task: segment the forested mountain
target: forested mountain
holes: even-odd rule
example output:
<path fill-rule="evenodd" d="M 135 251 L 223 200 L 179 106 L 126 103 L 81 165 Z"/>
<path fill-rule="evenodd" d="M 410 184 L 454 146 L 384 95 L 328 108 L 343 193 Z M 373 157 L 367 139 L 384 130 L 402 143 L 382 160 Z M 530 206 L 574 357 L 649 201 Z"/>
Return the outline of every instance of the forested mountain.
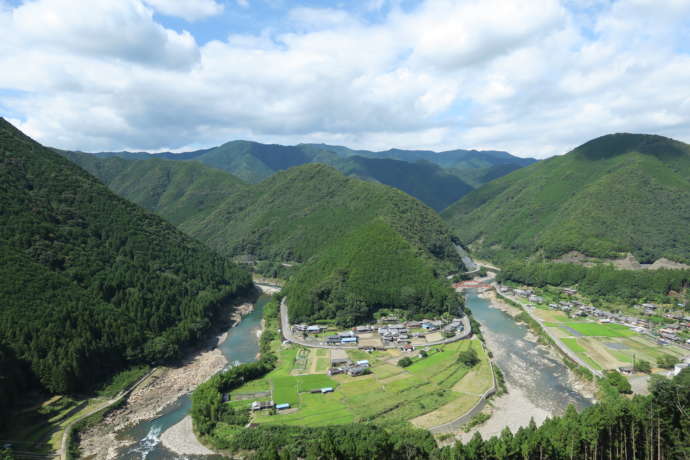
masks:
<path fill-rule="evenodd" d="M 3 363 L 0 393 L 9 395 L 19 380 L 28 376 L 15 366 L 5 367 L 5 362 L 25 363 L 31 379 L 52 392 L 84 391 L 102 378 L 132 363 L 157 363 L 177 356 L 181 345 L 198 338 L 209 325 L 209 318 L 217 306 L 251 285 L 250 275 L 161 219 L 116 196 L 96 179 L 61 156 L 33 141 L 4 120 L 0 119 L 0 311 L 0 359 Z"/>
<path fill-rule="evenodd" d="M 377 218 L 383 219 L 414 247 L 419 255 L 440 264 L 456 267 L 460 263 L 447 226 L 433 210 L 406 194 L 390 187 L 345 176 L 333 168 L 320 164 L 307 164 L 278 173 L 264 181 L 232 195 L 205 218 L 180 227 L 223 254 L 231 255 L 250 254 L 262 259 L 302 262 L 355 229 Z"/>
<path fill-rule="evenodd" d="M 195 162 L 177 161 L 155 158 L 144 161 L 130 160 L 117 157 L 107 158 L 99 158 L 93 155 L 83 153 L 58 151 L 63 155 L 79 165 L 98 178 L 117 194 L 159 215 L 177 226 L 188 221 L 203 218 L 231 195 L 248 187 L 243 181 L 223 171 Z"/>
<path fill-rule="evenodd" d="M 551 259 L 573 251 L 600 258 L 616 258 L 631 252 L 642 264 L 663 258 L 690 264 L 690 145 L 659 136 L 635 134 L 614 134 L 595 139 L 562 156 L 549 159 L 519 170 L 483 186 L 467 195 L 444 211 L 443 216 L 464 242 L 469 243 L 483 256 L 497 260 L 518 256 L 538 255 Z"/>
<path fill-rule="evenodd" d="M 532 163 L 537 160 L 514 157 L 506 152 L 458 150 L 439 153 L 424 151 L 391 150 L 384 152 L 373 152 L 323 144 L 302 144 L 295 146 L 271 145 L 245 141 L 233 141 L 214 148 L 178 154 L 168 153 L 155 154 L 155 158 L 194 161 L 226 171 L 247 182 L 256 183 L 269 177 L 279 171 L 309 163 L 322 163 L 332 166 L 346 174 L 396 187 L 417 198 L 438 211 L 443 209 L 477 186 L 509 172 Z M 116 157 L 133 160 L 150 159 L 152 155 L 139 152 L 104 152 L 96 154 L 100 158 Z M 95 164 L 86 165 L 87 158 L 72 157 L 77 162 L 91 171 Z M 98 166 L 103 168 L 116 165 L 112 163 Z M 107 170 L 101 174 L 110 174 Z"/>
<path fill-rule="evenodd" d="M 290 302 L 290 315 L 295 322 L 304 322 L 322 319 L 335 318 L 337 323 L 347 327 L 362 323 L 372 318 L 373 313 L 382 308 L 394 306 L 408 311 L 412 317 L 432 314 L 439 315 L 445 312 L 455 315 L 461 313 L 461 303 L 444 278 L 437 278 L 432 263 L 427 259 L 419 256 L 415 247 L 407 241 L 384 219 L 378 217 L 339 239 L 312 258 L 309 263 L 290 280 L 285 290 Z"/>
<path fill-rule="evenodd" d="M 478 186 L 516 170 L 537 162 L 535 158 L 525 158 L 517 157 L 503 151 L 484 151 L 459 149 L 440 152 L 425 150 L 414 150 L 392 149 L 385 151 L 352 150 L 345 147 L 322 144 L 301 144 L 300 147 L 314 151 L 319 150 L 324 150 L 336 153 L 343 156 L 350 157 L 356 156 L 368 158 L 401 160 L 407 162 L 416 163 L 429 162 L 442 167 L 474 187 Z"/>
<path fill-rule="evenodd" d="M 455 297 L 445 284 L 436 279 L 437 272 L 455 271 L 462 265 L 447 226 L 435 212 L 413 198 L 391 187 L 346 176 L 331 167 L 320 164 L 308 164 L 283 171 L 258 184 L 244 186 L 231 176 L 226 180 L 219 176 L 228 174 L 200 164 L 162 160 L 135 161 L 118 158 L 100 159 L 83 154 L 67 154 L 109 182 L 111 189 L 167 218 L 184 215 L 183 219 L 172 219 L 179 228 L 227 256 L 250 256 L 259 260 L 288 263 L 309 261 L 290 282 L 291 297 L 295 297 L 294 317 L 305 319 L 335 317 L 347 324 L 361 320 L 383 306 L 392 306 L 427 311 L 446 311 L 457 304 Z M 199 198 L 203 204 L 197 213 L 193 213 L 195 200 L 190 198 Z M 205 186 L 185 180 L 193 176 Z M 182 206 L 173 198 L 178 197 L 190 206 Z M 199 194 L 177 192 L 182 190 L 198 190 Z M 316 289 L 322 290 L 317 301 L 313 296 Z M 104 161 L 115 163 L 102 169 Z M 110 174 L 120 164 L 121 172 Z M 161 197 L 169 197 L 163 207 Z M 341 303 L 346 298 L 350 304 Z"/>

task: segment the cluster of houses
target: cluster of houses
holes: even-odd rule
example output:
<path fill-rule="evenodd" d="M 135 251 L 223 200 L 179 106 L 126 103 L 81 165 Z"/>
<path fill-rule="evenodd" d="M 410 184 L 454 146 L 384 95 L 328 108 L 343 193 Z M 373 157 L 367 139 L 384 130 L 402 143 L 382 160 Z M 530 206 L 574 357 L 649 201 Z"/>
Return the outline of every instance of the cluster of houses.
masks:
<path fill-rule="evenodd" d="M 256 401 L 252 402 L 251 407 L 251 411 L 258 411 L 270 409 L 283 410 L 288 409 L 291 407 L 289 403 L 274 404 L 272 400 L 270 401 Z"/>
<path fill-rule="evenodd" d="M 600 323 L 618 323 L 633 328 L 636 332 L 645 333 L 653 333 L 658 336 L 657 341 L 661 344 L 672 342 L 682 343 L 683 341 L 679 334 L 685 330 L 690 330 L 690 318 L 680 313 L 669 313 L 662 315 L 668 319 L 676 321 L 675 324 L 665 326 L 657 331 L 652 331 L 652 325 L 649 320 L 643 318 L 611 312 L 597 308 L 591 305 L 586 305 L 576 300 L 570 300 L 549 304 L 550 308 L 566 312 L 573 316 L 587 316 L 597 318 Z M 499 292 L 510 295 L 514 295 L 526 298 L 532 303 L 543 304 L 543 298 L 535 295 L 532 289 L 513 289 L 501 285 Z M 659 305 L 652 303 L 643 303 L 634 307 L 642 311 L 646 316 L 658 315 Z M 570 288 L 562 288 L 563 293 L 573 296 L 577 294 L 577 290 Z M 690 344 L 690 338 L 685 342 Z"/>
<path fill-rule="evenodd" d="M 328 371 L 329 376 L 341 374 L 346 374 L 353 377 L 366 374 L 370 368 L 370 364 L 368 360 L 360 360 L 353 362 L 346 358 L 340 357 L 331 357 L 331 367 Z"/>

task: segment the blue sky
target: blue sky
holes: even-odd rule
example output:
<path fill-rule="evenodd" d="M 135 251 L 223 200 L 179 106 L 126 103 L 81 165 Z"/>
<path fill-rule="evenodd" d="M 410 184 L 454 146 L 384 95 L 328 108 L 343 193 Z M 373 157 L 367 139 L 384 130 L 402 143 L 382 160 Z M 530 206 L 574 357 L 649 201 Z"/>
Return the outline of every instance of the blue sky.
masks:
<path fill-rule="evenodd" d="M 91 151 L 122 149 L 179 151 L 215 145 L 238 138 L 277 143 L 324 142 L 368 149 L 417 148 L 440 150 L 455 148 L 503 149 L 518 155 L 544 157 L 565 152 L 595 137 L 613 132 L 652 132 L 690 142 L 690 1 L 682 0 L 368 0 L 353 2 L 265 0 L 26 0 L 0 0 L 0 114 L 41 142 L 58 147 Z"/>

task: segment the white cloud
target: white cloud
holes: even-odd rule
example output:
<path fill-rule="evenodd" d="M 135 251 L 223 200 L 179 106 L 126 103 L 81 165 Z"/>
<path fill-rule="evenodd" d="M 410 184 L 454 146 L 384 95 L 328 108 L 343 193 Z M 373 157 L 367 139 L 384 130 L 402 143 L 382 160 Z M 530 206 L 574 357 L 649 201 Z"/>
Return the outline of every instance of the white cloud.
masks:
<path fill-rule="evenodd" d="M 199 47 L 191 35 L 170 30 L 155 21 L 152 10 L 140 0 L 98 0 L 76 8 L 70 0 L 35 0 L 0 15 L 0 87 L 27 91 L 27 95 L 9 97 L 0 92 L 0 104 L 25 118 L 21 127 L 48 145 L 89 150 L 181 148 L 186 145 L 212 145 L 238 137 L 281 143 L 315 142 L 341 143 L 359 148 L 489 148 L 540 156 L 562 153 L 594 137 L 616 131 L 654 132 L 690 141 L 690 57 L 679 38 L 687 34 L 688 2 L 670 0 L 662 5 L 641 0 L 610 3 L 591 0 L 596 15 L 583 19 L 581 10 L 555 0 L 429 0 L 408 11 L 393 6 L 381 22 L 370 24 L 364 19 L 338 9 L 293 8 L 284 24 L 252 34 L 224 33 L 225 37 Z M 276 31 L 287 24 L 290 33 Z"/>
<path fill-rule="evenodd" d="M 180 17 L 188 21 L 195 21 L 220 14 L 223 10 L 224 6 L 214 0 L 145 0 L 147 4 L 154 8 L 161 13 L 167 15 Z M 244 4 L 248 1 L 244 0 Z"/>
<path fill-rule="evenodd" d="M 236 2 L 240 7 L 244 8 L 248 8 L 250 5 L 249 0 L 236 0 Z"/>

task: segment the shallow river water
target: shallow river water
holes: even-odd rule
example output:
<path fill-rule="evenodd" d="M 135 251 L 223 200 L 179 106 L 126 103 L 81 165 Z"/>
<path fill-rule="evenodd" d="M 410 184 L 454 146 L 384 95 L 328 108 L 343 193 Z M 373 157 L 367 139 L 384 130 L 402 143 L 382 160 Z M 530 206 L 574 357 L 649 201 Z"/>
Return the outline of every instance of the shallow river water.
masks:
<path fill-rule="evenodd" d="M 173 404 L 164 410 L 162 414 L 155 419 L 137 424 L 132 428 L 126 430 L 120 435 L 125 438 L 138 440 L 135 444 L 125 449 L 118 458 L 129 460 L 156 460 L 186 458 L 202 458 L 208 460 L 224 457 L 216 456 L 205 456 L 201 457 L 189 456 L 180 456 L 169 451 L 160 444 L 160 435 L 166 430 L 181 421 L 189 412 L 191 408 L 191 399 L 189 395 L 184 395 Z M 253 311 L 244 317 L 236 327 L 230 329 L 227 337 L 218 347 L 229 362 L 233 364 L 250 362 L 255 360 L 259 350 L 257 333 L 260 328 L 263 315 L 263 307 L 272 297 L 264 295 L 258 299 Z"/>
<path fill-rule="evenodd" d="M 479 297 L 476 290 L 467 290 L 466 303 L 476 320 L 480 322 L 487 343 L 494 356 L 494 361 L 502 370 L 509 387 L 518 387 L 534 405 L 554 415 L 562 414 L 569 403 L 573 403 L 578 410 L 591 405 L 592 401 L 575 390 L 568 376 L 568 369 L 561 361 L 553 356 L 549 350 L 528 339 L 528 330 L 526 326 L 517 322 L 504 312 L 491 306 L 490 301 Z"/>

